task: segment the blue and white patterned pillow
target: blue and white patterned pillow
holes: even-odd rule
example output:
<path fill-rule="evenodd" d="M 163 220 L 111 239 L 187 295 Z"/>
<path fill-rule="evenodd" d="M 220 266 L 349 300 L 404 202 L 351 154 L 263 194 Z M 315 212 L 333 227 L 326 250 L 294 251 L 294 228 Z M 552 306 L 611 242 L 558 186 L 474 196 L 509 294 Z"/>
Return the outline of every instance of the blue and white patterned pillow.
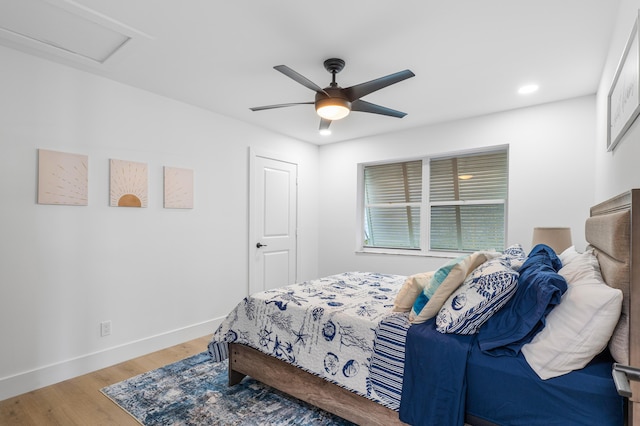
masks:
<path fill-rule="evenodd" d="M 519 270 L 526 260 L 527 256 L 520 244 L 514 244 L 503 251 L 503 253 L 501 257 L 509 267 L 515 271 Z"/>
<path fill-rule="evenodd" d="M 488 261 L 478 267 L 468 276 L 460 287 L 449 297 L 440 310 L 436 320 L 436 329 L 443 333 L 476 334 L 481 325 L 513 297 L 517 288 L 518 275 L 504 258 L 500 257 Z"/>

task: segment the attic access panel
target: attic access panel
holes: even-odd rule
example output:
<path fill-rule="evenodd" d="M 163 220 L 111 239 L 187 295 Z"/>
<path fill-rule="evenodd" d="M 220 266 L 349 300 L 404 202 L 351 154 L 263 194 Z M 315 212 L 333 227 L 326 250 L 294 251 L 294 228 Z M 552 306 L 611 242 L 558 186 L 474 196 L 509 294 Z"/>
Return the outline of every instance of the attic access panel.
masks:
<path fill-rule="evenodd" d="M 81 15 L 91 11 L 78 10 L 77 14 L 72 12 L 66 3 L 64 8 L 57 6 L 51 2 L 39 0 L 4 0 L 0 17 L 0 37 L 17 44 L 59 54 L 73 54 L 100 63 L 104 62 L 131 38 Z M 95 17 L 100 17 L 94 12 Z"/>

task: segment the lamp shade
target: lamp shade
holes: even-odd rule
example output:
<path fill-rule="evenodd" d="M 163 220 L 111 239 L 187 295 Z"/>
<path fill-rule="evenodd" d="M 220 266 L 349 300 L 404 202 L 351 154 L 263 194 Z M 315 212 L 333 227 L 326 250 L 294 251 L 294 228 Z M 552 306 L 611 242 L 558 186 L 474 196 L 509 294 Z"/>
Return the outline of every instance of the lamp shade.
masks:
<path fill-rule="evenodd" d="M 532 246 L 536 246 L 538 244 L 545 244 L 552 248 L 557 254 L 561 253 L 572 245 L 571 230 L 569 227 L 535 227 L 533 233 Z"/>
<path fill-rule="evenodd" d="M 345 99 L 337 97 L 332 97 L 328 98 L 320 99 L 316 101 L 316 111 L 319 116 L 328 120 L 339 120 L 349 115 L 351 108 L 351 103 Z"/>

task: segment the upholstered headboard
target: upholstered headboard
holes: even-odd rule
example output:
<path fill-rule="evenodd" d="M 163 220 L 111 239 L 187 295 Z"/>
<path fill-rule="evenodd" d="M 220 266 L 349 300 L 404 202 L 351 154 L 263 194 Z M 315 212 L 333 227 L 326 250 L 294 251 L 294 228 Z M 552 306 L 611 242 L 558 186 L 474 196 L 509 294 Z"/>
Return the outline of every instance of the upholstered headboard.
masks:
<path fill-rule="evenodd" d="M 624 297 L 621 317 L 610 343 L 611 352 L 618 363 L 640 368 L 640 203 L 640 189 L 633 189 L 592 207 L 585 226 L 585 234 L 587 242 L 594 247 L 604 280 L 611 286 L 622 290 Z M 631 382 L 632 395 L 629 406 L 629 424 L 640 425 L 640 382 Z"/>

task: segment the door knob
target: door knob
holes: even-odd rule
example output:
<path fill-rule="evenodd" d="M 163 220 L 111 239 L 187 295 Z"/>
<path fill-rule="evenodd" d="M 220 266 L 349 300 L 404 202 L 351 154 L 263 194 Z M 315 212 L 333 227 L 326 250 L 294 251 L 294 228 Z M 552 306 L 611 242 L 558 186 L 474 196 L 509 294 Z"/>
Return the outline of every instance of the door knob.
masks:
<path fill-rule="evenodd" d="M 264 244 L 263 244 L 259 242 L 256 244 L 257 249 L 258 248 L 265 247 L 268 245 Z"/>

